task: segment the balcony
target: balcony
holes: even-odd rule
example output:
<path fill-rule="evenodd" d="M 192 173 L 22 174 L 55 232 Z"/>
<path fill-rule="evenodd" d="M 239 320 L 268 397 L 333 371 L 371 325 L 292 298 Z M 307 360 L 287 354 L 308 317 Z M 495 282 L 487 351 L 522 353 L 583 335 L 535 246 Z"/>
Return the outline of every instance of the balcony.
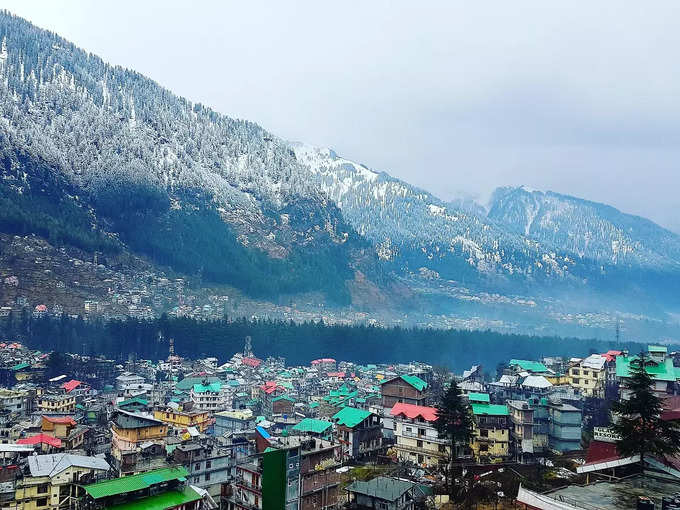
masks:
<path fill-rule="evenodd" d="M 395 436 L 401 436 L 406 438 L 410 438 L 425 441 L 440 444 L 448 444 L 450 441 L 436 437 L 430 437 L 413 432 L 409 432 L 404 430 L 402 430 L 401 434 L 395 434 Z"/>
<path fill-rule="evenodd" d="M 239 486 L 247 490 L 252 492 L 261 493 L 262 491 L 261 487 L 258 486 L 252 483 L 242 479 L 235 481 L 235 485 Z"/>

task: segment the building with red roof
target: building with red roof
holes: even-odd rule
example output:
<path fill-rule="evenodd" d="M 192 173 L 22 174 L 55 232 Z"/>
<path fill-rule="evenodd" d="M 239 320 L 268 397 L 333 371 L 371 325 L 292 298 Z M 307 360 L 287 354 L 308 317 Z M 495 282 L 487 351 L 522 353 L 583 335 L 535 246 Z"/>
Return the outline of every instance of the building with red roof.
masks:
<path fill-rule="evenodd" d="M 440 438 L 434 424 L 437 419 L 437 408 L 405 403 L 395 403 L 390 413 L 394 420 L 394 433 L 396 442 L 395 449 L 397 458 L 401 461 L 407 461 L 425 467 L 435 467 L 447 460 L 449 451 L 448 440 Z"/>
<path fill-rule="evenodd" d="M 241 359 L 241 364 L 252 368 L 257 368 L 262 364 L 262 360 L 259 359 L 254 357 L 245 357 Z"/>
<path fill-rule="evenodd" d="M 62 443 L 61 439 L 49 435 L 47 434 L 41 433 L 39 434 L 17 440 L 17 444 L 32 445 L 40 445 L 42 450 L 45 452 L 53 451 L 62 447 Z"/>
<path fill-rule="evenodd" d="M 62 388 L 66 390 L 67 393 L 69 393 L 82 384 L 81 381 L 76 380 L 72 379 L 62 385 Z"/>

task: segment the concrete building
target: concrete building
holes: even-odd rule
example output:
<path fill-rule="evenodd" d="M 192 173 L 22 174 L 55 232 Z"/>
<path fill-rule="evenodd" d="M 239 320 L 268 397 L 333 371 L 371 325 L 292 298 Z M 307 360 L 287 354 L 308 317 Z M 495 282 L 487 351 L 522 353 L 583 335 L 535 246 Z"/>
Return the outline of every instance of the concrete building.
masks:
<path fill-rule="evenodd" d="M 392 407 L 391 415 L 394 419 L 395 449 L 399 460 L 403 462 L 409 462 L 427 467 L 436 467 L 448 458 L 449 448 L 447 440 L 440 438 L 434 424 L 437 419 L 436 408 L 402 403 L 397 403 Z"/>

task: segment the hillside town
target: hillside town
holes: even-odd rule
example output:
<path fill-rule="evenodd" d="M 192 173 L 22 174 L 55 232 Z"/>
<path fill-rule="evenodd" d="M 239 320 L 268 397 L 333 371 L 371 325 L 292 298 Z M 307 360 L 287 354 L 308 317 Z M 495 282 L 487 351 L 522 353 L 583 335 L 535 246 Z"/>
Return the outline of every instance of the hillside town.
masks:
<path fill-rule="evenodd" d="M 611 429 L 610 403 L 630 400 L 629 380 L 640 355 L 618 351 L 590 354 L 581 358 L 511 359 L 491 373 L 478 364 L 458 375 L 423 363 L 361 365 L 328 358 L 313 359 L 305 366 L 287 366 L 284 359 L 259 357 L 246 337 L 243 349 L 228 359 L 185 359 L 175 354 L 172 341 L 166 360 L 119 360 L 36 351 L 11 340 L 0 344 L 0 509 L 227 509 L 232 510 L 368 508 L 383 509 L 458 508 L 445 491 L 447 466 L 454 462 L 462 471 L 449 485 L 464 487 L 476 505 L 486 501 L 490 508 L 584 509 L 671 508 L 680 489 L 680 458 L 673 456 L 626 456 L 617 452 L 617 436 Z M 649 346 L 642 358 L 656 395 L 664 398 L 663 421 L 680 420 L 680 355 L 664 346 Z M 453 444 L 438 427 L 442 397 L 453 382 L 460 393 L 472 426 L 469 442 Z"/>

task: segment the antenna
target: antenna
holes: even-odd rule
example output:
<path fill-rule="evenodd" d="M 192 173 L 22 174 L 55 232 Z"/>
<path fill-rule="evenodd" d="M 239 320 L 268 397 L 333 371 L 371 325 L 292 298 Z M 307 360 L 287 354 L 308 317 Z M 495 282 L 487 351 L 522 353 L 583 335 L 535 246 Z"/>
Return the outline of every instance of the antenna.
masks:
<path fill-rule="evenodd" d="M 616 325 L 616 339 L 617 345 L 620 341 L 620 319 L 617 318 Z"/>

